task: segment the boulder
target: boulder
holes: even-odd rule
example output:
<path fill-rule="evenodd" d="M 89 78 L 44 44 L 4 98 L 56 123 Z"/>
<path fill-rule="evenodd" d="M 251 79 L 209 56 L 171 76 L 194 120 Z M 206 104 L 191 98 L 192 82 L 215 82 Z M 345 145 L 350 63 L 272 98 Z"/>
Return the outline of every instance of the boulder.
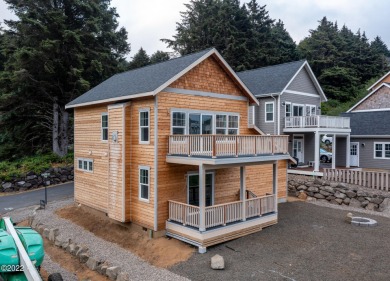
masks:
<path fill-rule="evenodd" d="M 332 199 L 334 200 L 330 200 L 329 203 L 336 205 L 340 205 L 341 204 L 337 201 L 336 200 L 338 199 Z M 339 200 L 340 200 L 340 199 L 339 198 Z"/>
<path fill-rule="evenodd" d="M 303 190 L 307 190 L 308 188 L 308 187 L 304 185 L 301 185 L 297 187 L 297 189 L 298 191 Z"/>
<path fill-rule="evenodd" d="M 346 194 L 342 193 L 338 191 L 336 191 L 334 195 L 335 197 L 341 199 L 345 199 L 346 198 Z"/>
<path fill-rule="evenodd" d="M 98 265 L 98 264 L 97 260 L 92 257 L 89 257 L 86 263 L 86 266 L 90 269 L 94 271 L 95 271 Z"/>
<path fill-rule="evenodd" d="M 337 186 L 339 188 L 344 189 L 348 188 L 348 185 L 344 183 L 338 183 Z"/>
<path fill-rule="evenodd" d="M 310 187 L 314 185 L 313 181 L 309 181 L 304 184 L 308 187 Z"/>
<path fill-rule="evenodd" d="M 366 197 L 370 195 L 365 191 L 359 190 L 358 190 L 357 192 L 357 196 L 360 197 Z"/>
<path fill-rule="evenodd" d="M 88 247 L 84 246 L 85 245 L 80 245 L 77 251 L 76 252 L 76 256 L 80 256 L 82 254 L 87 252 L 88 251 Z"/>
<path fill-rule="evenodd" d="M 302 200 L 306 200 L 308 196 L 307 195 L 304 191 L 301 191 L 297 197 Z"/>
<path fill-rule="evenodd" d="M 23 185 L 27 182 L 23 181 L 18 181 L 17 184 L 17 186 L 22 187 L 23 187 Z"/>
<path fill-rule="evenodd" d="M 28 175 L 26 176 L 26 180 L 29 181 L 37 178 L 37 175 L 33 174 L 32 175 Z"/>
<path fill-rule="evenodd" d="M 306 201 L 310 201 L 309 202 L 311 201 L 314 202 L 318 199 L 311 197 L 308 196 L 306 200 Z"/>
<path fill-rule="evenodd" d="M 116 280 L 117 277 L 120 271 L 120 267 L 116 266 L 112 266 L 107 268 L 106 273 L 107 277 L 111 280 Z"/>
<path fill-rule="evenodd" d="M 370 203 L 377 204 L 379 205 L 380 204 L 385 200 L 383 198 L 375 197 L 377 198 L 373 198 L 369 199 Z"/>
<path fill-rule="evenodd" d="M 224 258 L 221 256 L 217 254 L 218 255 L 214 255 L 211 259 L 211 268 L 214 269 L 219 270 L 224 269 L 225 265 L 224 264 Z"/>
<path fill-rule="evenodd" d="M 354 198 L 352 198 L 349 204 L 350 207 L 360 208 L 361 206 L 361 202 L 358 200 Z"/>
<path fill-rule="evenodd" d="M 332 195 L 325 198 L 330 201 L 331 200 L 337 199 L 336 198 L 336 197 Z"/>
<path fill-rule="evenodd" d="M 369 203 L 369 202 L 370 201 L 366 200 L 362 202 L 361 203 L 361 207 L 365 208 Z"/>
<path fill-rule="evenodd" d="M 324 195 L 325 197 L 330 196 L 330 193 L 324 190 L 320 190 L 320 194 Z"/>
<path fill-rule="evenodd" d="M 128 281 L 129 279 L 129 274 L 125 272 L 120 272 L 117 277 L 116 280 L 117 281 Z"/>
<path fill-rule="evenodd" d="M 348 213 L 346 216 L 345 220 L 347 223 L 351 223 L 352 222 L 353 214 L 352 213 Z"/>
<path fill-rule="evenodd" d="M 99 264 L 96 270 L 96 271 L 102 275 L 106 276 L 104 275 L 106 275 L 106 271 L 109 266 L 110 265 L 106 262 L 103 262 Z"/>
<path fill-rule="evenodd" d="M 83 253 L 79 255 L 79 261 L 82 263 L 86 263 L 89 259 L 90 258 L 88 254 L 89 253 Z"/>
<path fill-rule="evenodd" d="M 2 188 L 4 189 L 8 189 L 12 187 L 12 183 L 10 182 L 6 182 L 2 184 Z"/>
<path fill-rule="evenodd" d="M 349 204 L 351 200 L 348 196 L 347 199 L 346 197 L 343 201 L 344 204 L 349 205 Z"/>
<path fill-rule="evenodd" d="M 26 182 L 20 189 L 20 191 L 23 187 L 23 189 L 27 189 L 31 188 L 32 184 L 28 182 Z"/>
<path fill-rule="evenodd" d="M 45 227 L 43 231 L 43 235 L 45 238 L 49 238 L 50 229 L 46 228 Z"/>
<path fill-rule="evenodd" d="M 350 198 L 354 198 L 358 195 L 354 192 L 349 190 L 344 193 Z"/>
<path fill-rule="evenodd" d="M 314 181 L 314 184 L 321 185 L 323 185 L 324 181 L 318 178 L 317 177 Z"/>
<path fill-rule="evenodd" d="M 335 200 L 340 206 L 342 204 L 343 200 L 344 199 L 336 198 Z"/>
<path fill-rule="evenodd" d="M 75 253 L 76 248 L 75 250 L 76 245 L 73 243 L 68 243 L 70 244 L 66 247 L 66 251 L 71 254 L 74 255 Z"/>
<path fill-rule="evenodd" d="M 382 212 L 389 213 L 390 213 L 390 198 L 385 198 L 381 204 L 380 205 L 378 210 Z"/>
<path fill-rule="evenodd" d="M 319 190 L 317 187 L 311 186 L 307 189 L 309 192 L 318 192 Z"/>
<path fill-rule="evenodd" d="M 325 199 L 325 196 L 319 193 L 315 193 L 314 196 L 315 198 L 320 199 Z"/>
<path fill-rule="evenodd" d="M 55 242 L 56 237 L 59 235 L 59 229 L 55 228 L 57 229 L 51 229 L 50 228 L 49 235 L 48 239 L 53 242 Z"/>
<path fill-rule="evenodd" d="M 338 183 L 336 183 L 332 182 L 331 184 L 330 182 L 330 187 L 334 188 L 338 186 Z"/>
<path fill-rule="evenodd" d="M 378 209 L 378 205 L 370 202 L 366 207 L 367 210 L 369 210 L 373 211 Z"/>
<path fill-rule="evenodd" d="M 358 200 L 361 202 L 365 201 L 367 199 L 364 197 L 357 197 L 357 201 Z"/>

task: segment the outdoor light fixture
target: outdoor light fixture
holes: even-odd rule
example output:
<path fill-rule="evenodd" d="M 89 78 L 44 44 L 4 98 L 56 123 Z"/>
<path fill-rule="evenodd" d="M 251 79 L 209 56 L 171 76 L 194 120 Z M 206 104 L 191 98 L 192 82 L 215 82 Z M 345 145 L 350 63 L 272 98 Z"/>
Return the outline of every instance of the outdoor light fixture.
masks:
<path fill-rule="evenodd" d="M 360 145 L 364 148 L 365 147 L 365 143 L 363 143 Z"/>
<path fill-rule="evenodd" d="M 318 106 L 318 110 L 322 109 L 321 108 L 321 106 Z"/>
<path fill-rule="evenodd" d="M 285 106 L 286 103 L 284 102 L 282 102 L 282 106 Z"/>

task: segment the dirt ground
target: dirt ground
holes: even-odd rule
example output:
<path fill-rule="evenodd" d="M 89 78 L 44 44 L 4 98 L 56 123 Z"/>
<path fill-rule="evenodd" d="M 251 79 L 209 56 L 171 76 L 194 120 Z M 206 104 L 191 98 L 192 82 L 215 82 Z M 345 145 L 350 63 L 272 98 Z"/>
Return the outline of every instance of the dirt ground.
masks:
<path fill-rule="evenodd" d="M 195 248 L 187 244 L 175 239 L 169 239 L 165 237 L 149 239 L 145 233 L 140 233 L 140 232 L 112 222 L 107 219 L 97 216 L 77 206 L 70 206 L 56 211 L 56 214 L 62 218 L 69 220 L 76 224 L 93 233 L 97 236 L 103 239 L 117 244 L 123 248 L 129 250 L 151 264 L 156 266 L 165 268 L 170 267 L 180 262 L 183 262 L 189 259 L 195 251 Z"/>

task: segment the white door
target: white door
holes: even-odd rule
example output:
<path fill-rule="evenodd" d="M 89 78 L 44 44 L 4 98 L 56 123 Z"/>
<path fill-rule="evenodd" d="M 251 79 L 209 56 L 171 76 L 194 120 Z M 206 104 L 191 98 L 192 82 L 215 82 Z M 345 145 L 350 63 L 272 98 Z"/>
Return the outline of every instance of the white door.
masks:
<path fill-rule="evenodd" d="M 351 142 L 350 145 L 350 166 L 359 166 L 359 143 L 355 142 Z"/>
<path fill-rule="evenodd" d="M 297 158 L 298 158 L 298 162 L 300 163 L 304 162 L 303 153 L 303 139 L 294 139 L 293 142 L 293 156 Z"/>

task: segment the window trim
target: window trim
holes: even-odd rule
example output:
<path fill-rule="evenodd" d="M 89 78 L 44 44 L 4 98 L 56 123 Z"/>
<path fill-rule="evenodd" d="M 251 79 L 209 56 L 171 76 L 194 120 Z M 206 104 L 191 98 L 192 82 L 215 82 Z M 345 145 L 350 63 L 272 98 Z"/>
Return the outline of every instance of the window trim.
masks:
<path fill-rule="evenodd" d="M 174 113 L 183 113 L 184 115 L 185 120 L 184 121 L 184 135 L 188 134 L 187 133 L 188 121 L 187 114 L 188 116 L 187 112 L 183 111 L 171 111 L 171 115 L 170 130 L 170 134 L 173 135 L 173 129 L 176 128 L 183 128 L 183 126 L 174 126 L 173 123 L 173 117 Z"/>
<path fill-rule="evenodd" d="M 374 142 L 373 149 L 373 158 L 376 159 L 386 160 L 390 160 L 390 157 L 385 157 L 385 144 L 390 145 L 390 142 Z M 376 154 L 376 146 L 377 144 L 381 144 L 382 146 L 382 157 L 377 157 Z"/>
<path fill-rule="evenodd" d="M 273 101 L 271 102 L 265 102 L 265 111 L 264 109 L 265 115 L 265 123 L 270 123 L 275 122 L 275 105 Z M 272 104 L 272 116 L 272 120 L 267 120 L 267 113 L 271 113 L 271 112 L 267 112 L 267 106 L 268 104 Z"/>
<path fill-rule="evenodd" d="M 317 106 L 316 106 L 312 104 L 305 104 L 305 116 L 316 116 L 317 114 Z M 307 115 L 307 110 L 309 107 L 310 111 L 309 114 L 311 115 Z M 312 108 L 314 108 L 314 114 L 312 114 Z"/>
<path fill-rule="evenodd" d="M 150 144 L 150 108 L 143 108 L 139 109 L 139 121 L 138 125 L 139 133 L 139 144 Z M 147 112 L 148 114 L 148 125 L 146 126 L 141 126 L 141 113 L 144 113 L 142 112 Z M 148 140 L 146 141 L 141 140 L 141 135 L 142 137 L 141 130 L 143 128 L 148 128 Z"/>
<path fill-rule="evenodd" d="M 286 119 L 288 117 L 292 117 L 292 103 L 290 102 L 285 102 L 285 115 Z M 287 116 L 287 105 L 291 106 L 290 107 L 290 109 L 289 114 L 291 115 Z"/>
<path fill-rule="evenodd" d="M 139 201 L 145 202 L 148 203 L 150 202 L 150 166 L 139 166 L 138 169 L 138 188 L 139 186 L 138 197 Z M 148 172 L 148 185 L 147 183 L 148 191 L 148 199 L 142 198 L 141 195 L 141 185 L 146 185 L 143 183 L 141 183 L 141 170 L 147 170 Z"/>
<path fill-rule="evenodd" d="M 109 133 L 108 118 L 108 112 L 104 112 L 102 113 L 101 114 L 101 141 L 104 142 L 108 142 L 109 137 Z M 107 116 L 107 127 L 103 127 L 103 116 Z M 105 129 L 107 129 L 107 139 L 104 139 L 103 136 L 104 136 L 103 131 Z"/>
<path fill-rule="evenodd" d="M 77 158 L 77 170 L 89 173 L 93 173 L 94 171 L 94 160 L 90 158 Z M 86 165 L 88 166 L 87 169 L 84 169 L 84 162 L 85 162 L 89 163 Z M 81 168 L 79 167 L 80 161 L 82 161 L 82 165 L 83 167 Z M 90 169 L 90 163 L 92 164 L 92 168 L 90 171 L 89 167 Z"/>

